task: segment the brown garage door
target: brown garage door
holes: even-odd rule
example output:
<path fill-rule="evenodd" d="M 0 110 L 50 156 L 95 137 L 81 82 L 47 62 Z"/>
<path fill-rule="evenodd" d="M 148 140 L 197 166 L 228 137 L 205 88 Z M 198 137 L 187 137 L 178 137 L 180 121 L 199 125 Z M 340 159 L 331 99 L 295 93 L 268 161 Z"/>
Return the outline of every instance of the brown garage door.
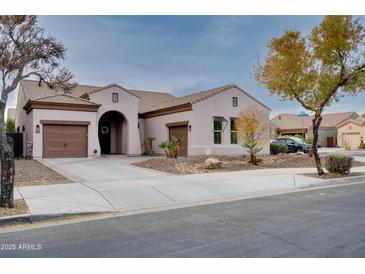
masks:
<path fill-rule="evenodd" d="M 170 126 L 169 129 L 169 138 L 171 142 L 171 140 L 173 136 L 180 137 L 182 141 L 180 148 L 180 152 L 179 155 L 182 156 L 187 156 L 188 140 L 188 129 L 187 125 L 182 125 L 184 126 Z"/>
<path fill-rule="evenodd" d="M 87 139 L 88 127 L 84 125 L 43 125 L 43 157 L 46 158 L 78 157 L 87 157 Z"/>

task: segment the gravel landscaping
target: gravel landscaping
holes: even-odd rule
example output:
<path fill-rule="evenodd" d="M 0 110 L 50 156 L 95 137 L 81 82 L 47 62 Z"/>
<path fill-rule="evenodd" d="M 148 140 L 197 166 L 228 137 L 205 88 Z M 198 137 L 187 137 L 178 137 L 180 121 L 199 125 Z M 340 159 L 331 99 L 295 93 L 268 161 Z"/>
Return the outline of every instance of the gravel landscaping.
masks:
<path fill-rule="evenodd" d="M 131 164 L 140 167 L 147 168 L 170 173 L 181 175 L 204 173 L 217 172 L 223 172 L 245 170 L 272 168 L 298 168 L 315 167 L 313 158 L 311 158 L 307 155 L 287 154 L 282 155 L 268 155 L 262 157 L 262 162 L 257 166 L 250 164 L 248 156 L 227 156 L 215 155 L 193 156 L 175 159 L 163 158 L 155 158 Z M 222 164 L 222 168 L 218 169 L 205 169 L 204 164 L 205 160 L 212 157 L 218 159 L 223 162 Z M 354 161 L 354 166 L 364 166 L 365 163 Z"/>
<path fill-rule="evenodd" d="M 14 208 L 8 209 L 10 208 L 1 208 L 0 206 L 0 217 L 16 215 L 25 214 L 29 213 L 28 208 L 24 200 L 23 199 L 19 199 L 14 201 Z"/>
<path fill-rule="evenodd" d="M 38 162 L 34 160 L 16 160 L 15 163 L 16 170 L 15 171 L 15 186 L 18 187 L 27 186 L 48 185 L 55 184 L 72 183 L 72 181 L 64 177 L 58 173 Z"/>

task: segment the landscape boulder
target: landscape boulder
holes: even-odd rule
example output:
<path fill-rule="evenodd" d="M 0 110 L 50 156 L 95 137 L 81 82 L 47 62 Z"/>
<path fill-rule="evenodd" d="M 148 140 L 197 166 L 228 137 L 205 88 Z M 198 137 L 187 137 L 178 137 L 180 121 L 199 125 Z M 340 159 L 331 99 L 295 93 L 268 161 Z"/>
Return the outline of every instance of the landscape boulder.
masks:
<path fill-rule="evenodd" d="M 217 169 L 222 168 L 222 161 L 219 160 L 215 158 L 209 158 L 205 160 L 204 165 L 205 169 Z"/>

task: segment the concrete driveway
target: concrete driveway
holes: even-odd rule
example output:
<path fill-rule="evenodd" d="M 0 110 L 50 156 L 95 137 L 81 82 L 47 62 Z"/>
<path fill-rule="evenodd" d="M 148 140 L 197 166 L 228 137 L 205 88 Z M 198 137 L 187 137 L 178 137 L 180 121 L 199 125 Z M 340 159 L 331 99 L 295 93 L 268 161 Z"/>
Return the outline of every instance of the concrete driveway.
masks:
<path fill-rule="evenodd" d="M 316 172 L 313 168 L 290 169 L 271 169 L 197 174 L 191 175 L 173 175 L 132 166 L 129 163 L 143 160 L 143 157 L 108 156 L 100 158 L 88 159 L 52 159 L 42 160 L 42 162 L 67 177 L 74 180 L 75 184 L 63 184 L 44 186 L 21 187 L 17 189 L 26 202 L 32 214 L 52 214 L 82 212 L 123 211 L 131 211 L 160 208 L 170 208 L 191 205 L 219 202 L 236 199 L 273 194 L 323 182 L 323 180 L 297 175 L 306 172 Z M 358 167 L 359 171 L 365 171 L 365 167 Z"/>

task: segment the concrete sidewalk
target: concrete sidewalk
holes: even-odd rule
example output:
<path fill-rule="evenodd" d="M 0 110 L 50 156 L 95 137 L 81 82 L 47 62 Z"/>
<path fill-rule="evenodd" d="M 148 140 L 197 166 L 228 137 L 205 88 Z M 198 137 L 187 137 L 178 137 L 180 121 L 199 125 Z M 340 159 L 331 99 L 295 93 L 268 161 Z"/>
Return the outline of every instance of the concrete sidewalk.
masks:
<path fill-rule="evenodd" d="M 298 174 L 315 172 L 314 168 L 294 169 L 268 169 L 188 175 L 183 176 L 153 173 L 149 173 L 144 170 L 140 170 L 130 178 L 120 181 L 110 177 L 105 179 L 95 178 L 91 181 L 82 181 L 72 184 L 62 184 L 46 186 L 20 187 L 16 189 L 16 195 L 25 199 L 31 214 L 51 214 L 85 212 L 120 211 L 124 212 L 157 208 L 175 207 L 224 201 L 262 195 L 268 195 L 278 192 L 293 190 L 303 187 L 323 183 L 325 180 L 303 176 Z M 352 170 L 365 172 L 365 167 L 357 167 Z M 129 168 L 136 169 L 134 166 Z"/>

